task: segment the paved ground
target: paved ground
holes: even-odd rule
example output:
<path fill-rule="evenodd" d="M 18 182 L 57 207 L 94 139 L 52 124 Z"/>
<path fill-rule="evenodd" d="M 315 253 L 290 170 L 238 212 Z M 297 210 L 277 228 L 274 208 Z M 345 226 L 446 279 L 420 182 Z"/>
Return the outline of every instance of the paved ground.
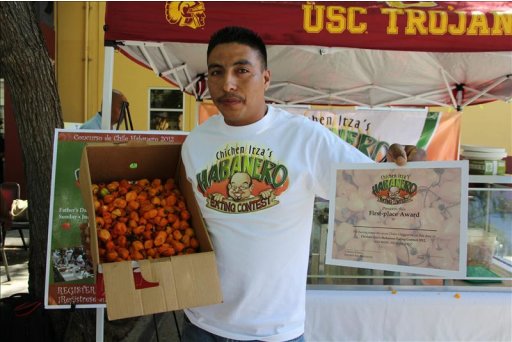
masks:
<path fill-rule="evenodd" d="M 21 239 L 17 230 L 13 231 L 9 231 L 6 236 L 5 247 L 11 280 L 7 282 L 7 278 L 3 260 L 1 262 L 1 269 L 0 274 L 1 278 L 0 287 L 0 298 L 4 298 L 16 293 L 23 292 L 28 292 L 28 250 L 24 250 Z M 25 239 L 27 242 L 29 233 L 26 229 L 24 232 Z"/>
<path fill-rule="evenodd" d="M 5 268 L 0 255 L 0 274 L 1 278 L 0 283 L 0 298 L 4 298 L 16 293 L 24 292 L 28 292 L 28 250 L 24 250 L 18 231 L 9 231 L 6 237 L 5 248 L 11 280 L 7 281 Z M 125 342 L 137 341 L 154 342 L 173 342 L 180 341 L 178 326 L 180 330 L 184 313 L 181 311 L 177 311 L 145 316 L 141 318 L 134 328 L 124 340 Z M 28 240 L 29 231 L 25 231 L 26 242 Z M 108 342 L 106 338 L 104 342 Z"/>

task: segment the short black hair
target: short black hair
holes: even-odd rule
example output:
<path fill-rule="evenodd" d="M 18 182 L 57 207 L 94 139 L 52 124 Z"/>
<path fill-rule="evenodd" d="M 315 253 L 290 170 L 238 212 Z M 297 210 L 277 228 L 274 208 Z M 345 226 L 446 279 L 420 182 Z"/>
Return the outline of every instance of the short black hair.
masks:
<path fill-rule="evenodd" d="M 259 52 L 262 61 L 262 65 L 266 71 L 267 67 L 267 53 L 265 44 L 260 36 L 256 33 L 246 28 L 235 26 L 229 26 L 219 30 L 212 35 L 209 42 L 207 50 L 207 59 L 211 52 L 217 45 L 227 43 L 237 43 L 248 46 Z"/>

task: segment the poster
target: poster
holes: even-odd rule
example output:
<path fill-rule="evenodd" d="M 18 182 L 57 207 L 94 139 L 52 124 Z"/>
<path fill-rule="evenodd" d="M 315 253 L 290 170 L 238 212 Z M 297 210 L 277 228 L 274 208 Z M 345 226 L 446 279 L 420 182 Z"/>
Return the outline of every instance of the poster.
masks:
<path fill-rule="evenodd" d="M 97 295 L 97 289 L 102 288 L 102 284 L 97 284 L 92 264 L 92 259 L 88 246 L 89 242 L 88 215 L 83 203 L 78 181 L 81 155 L 86 144 L 107 143 L 151 142 L 181 143 L 186 139 L 187 132 L 167 134 L 161 132 L 139 131 L 82 130 L 56 129 L 54 143 L 48 235 L 45 290 L 45 307 L 50 309 L 69 308 L 73 305 L 79 308 L 105 307 L 104 297 Z"/>
<path fill-rule="evenodd" d="M 459 160 L 460 122 L 461 112 L 430 112 L 426 109 L 408 108 L 380 108 L 330 109 L 309 109 L 309 106 L 284 106 L 275 105 L 292 113 L 305 116 L 311 120 L 324 126 L 340 138 L 354 146 L 375 161 L 381 161 L 390 145 L 395 142 L 405 145 L 414 145 L 423 149 L 427 152 L 427 160 Z M 202 123 L 219 112 L 213 103 L 201 103 L 199 107 L 198 123 Z"/>
<path fill-rule="evenodd" d="M 429 112 L 425 109 L 388 109 L 384 110 L 374 109 L 356 109 L 358 110 L 336 111 L 306 110 L 304 115 L 313 121 L 320 123 L 342 139 L 355 146 L 366 155 L 377 161 L 382 160 L 389 142 L 415 145 L 424 149 L 428 144 L 439 120 L 439 112 Z M 400 137 L 396 137 L 397 126 L 401 127 Z"/>
<path fill-rule="evenodd" d="M 392 164 L 338 164 L 332 174 L 334 186 L 331 191 L 330 198 L 326 264 L 457 278 L 465 278 L 466 270 L 467 240 L 467 185 L 468 165 L 467 161 L 453 161 L 449 162 L 411 162 L 402 168 Z"/>

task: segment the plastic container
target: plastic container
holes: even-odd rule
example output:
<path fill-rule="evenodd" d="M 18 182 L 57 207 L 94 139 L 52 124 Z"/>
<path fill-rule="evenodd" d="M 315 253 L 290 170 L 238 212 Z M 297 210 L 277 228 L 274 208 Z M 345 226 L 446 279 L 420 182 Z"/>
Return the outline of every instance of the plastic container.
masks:
<path fill-rule="evenodd" d="M 469 174 L 474 175 L 504 175 L 506 167 L 505 160 L 473 160 L 469 159 Z"/>
<path fill-rule="evenodd" d="M 469 228 L 468 233 L 467 266 L 482 266 L 488 269 L 491 267 L 494 253 L 495 249 L 496 239 L 496 235 L 485 231 L 483 229 L 475 228 Z"/>

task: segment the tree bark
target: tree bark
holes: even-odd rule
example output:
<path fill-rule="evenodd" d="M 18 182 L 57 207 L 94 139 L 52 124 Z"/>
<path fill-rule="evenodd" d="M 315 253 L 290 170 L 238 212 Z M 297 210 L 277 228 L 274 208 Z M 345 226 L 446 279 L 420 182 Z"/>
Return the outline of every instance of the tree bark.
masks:
<path fill-rule="evenodd" d="M 22 155 L 27 184 L 27 195 L 30 205 L 30 210 L 29 287 L 29 293 L 40 300 L 44 299 L 50 199 L 54 128 L 63 128 L 63 122 L 55 75 L 54 64 L 49 55 L 34 12 L 34 2 L 1 1 L 0 6 L 0 73 L 10 90 L 14 111 L 14 115 L 22 147 Z M 95 341 L 95 309 L 78 309 L 76 310 L 46 310 L 50 317 L 55 334 L 54 341 Z M 115 321 L 105 321 L 105 341 L 120 341 L 141 331 L 147 331 L 152 321 L 142 317 Z M 152 336 L 144 333 L 143 339 L 150 340 Z"/>
<path fill-rule="evenodd" d="M 48 54 L 30 2 L 1 2 L 0 7 L 0 22 L 2 22 L 0 45 L 0 66 L 12 96 L 15 119 L 22 147 L 25 174 L 27 179 L 27 192 L 30 205 L 30 217 L 31 223 L 29 261 L 29 292 L 40 298 L 44 295 L 46 249 L 52 161 L 52 148 L 54 129 L 63 126 L 60 104 L 52 62 Z"/>
<path fill-rule="evenodd" d="M 30 205 L 30 213 L 29 284 L 29 293 L 40 299 L 44 299 L 45 283 L 46 255 L 52 160 L 52 149 L 54 129 L 63 126 L 60 103 L 55 78 L 53 63 L 49 56 L 33 10 L 33 4 L 29 2 L 0 2 L 0 66 L 1 72 L 10 91 L 14 110 L 14 116 L 21 144 L 23 161 L 27 184 L 27 195 Z"/>

